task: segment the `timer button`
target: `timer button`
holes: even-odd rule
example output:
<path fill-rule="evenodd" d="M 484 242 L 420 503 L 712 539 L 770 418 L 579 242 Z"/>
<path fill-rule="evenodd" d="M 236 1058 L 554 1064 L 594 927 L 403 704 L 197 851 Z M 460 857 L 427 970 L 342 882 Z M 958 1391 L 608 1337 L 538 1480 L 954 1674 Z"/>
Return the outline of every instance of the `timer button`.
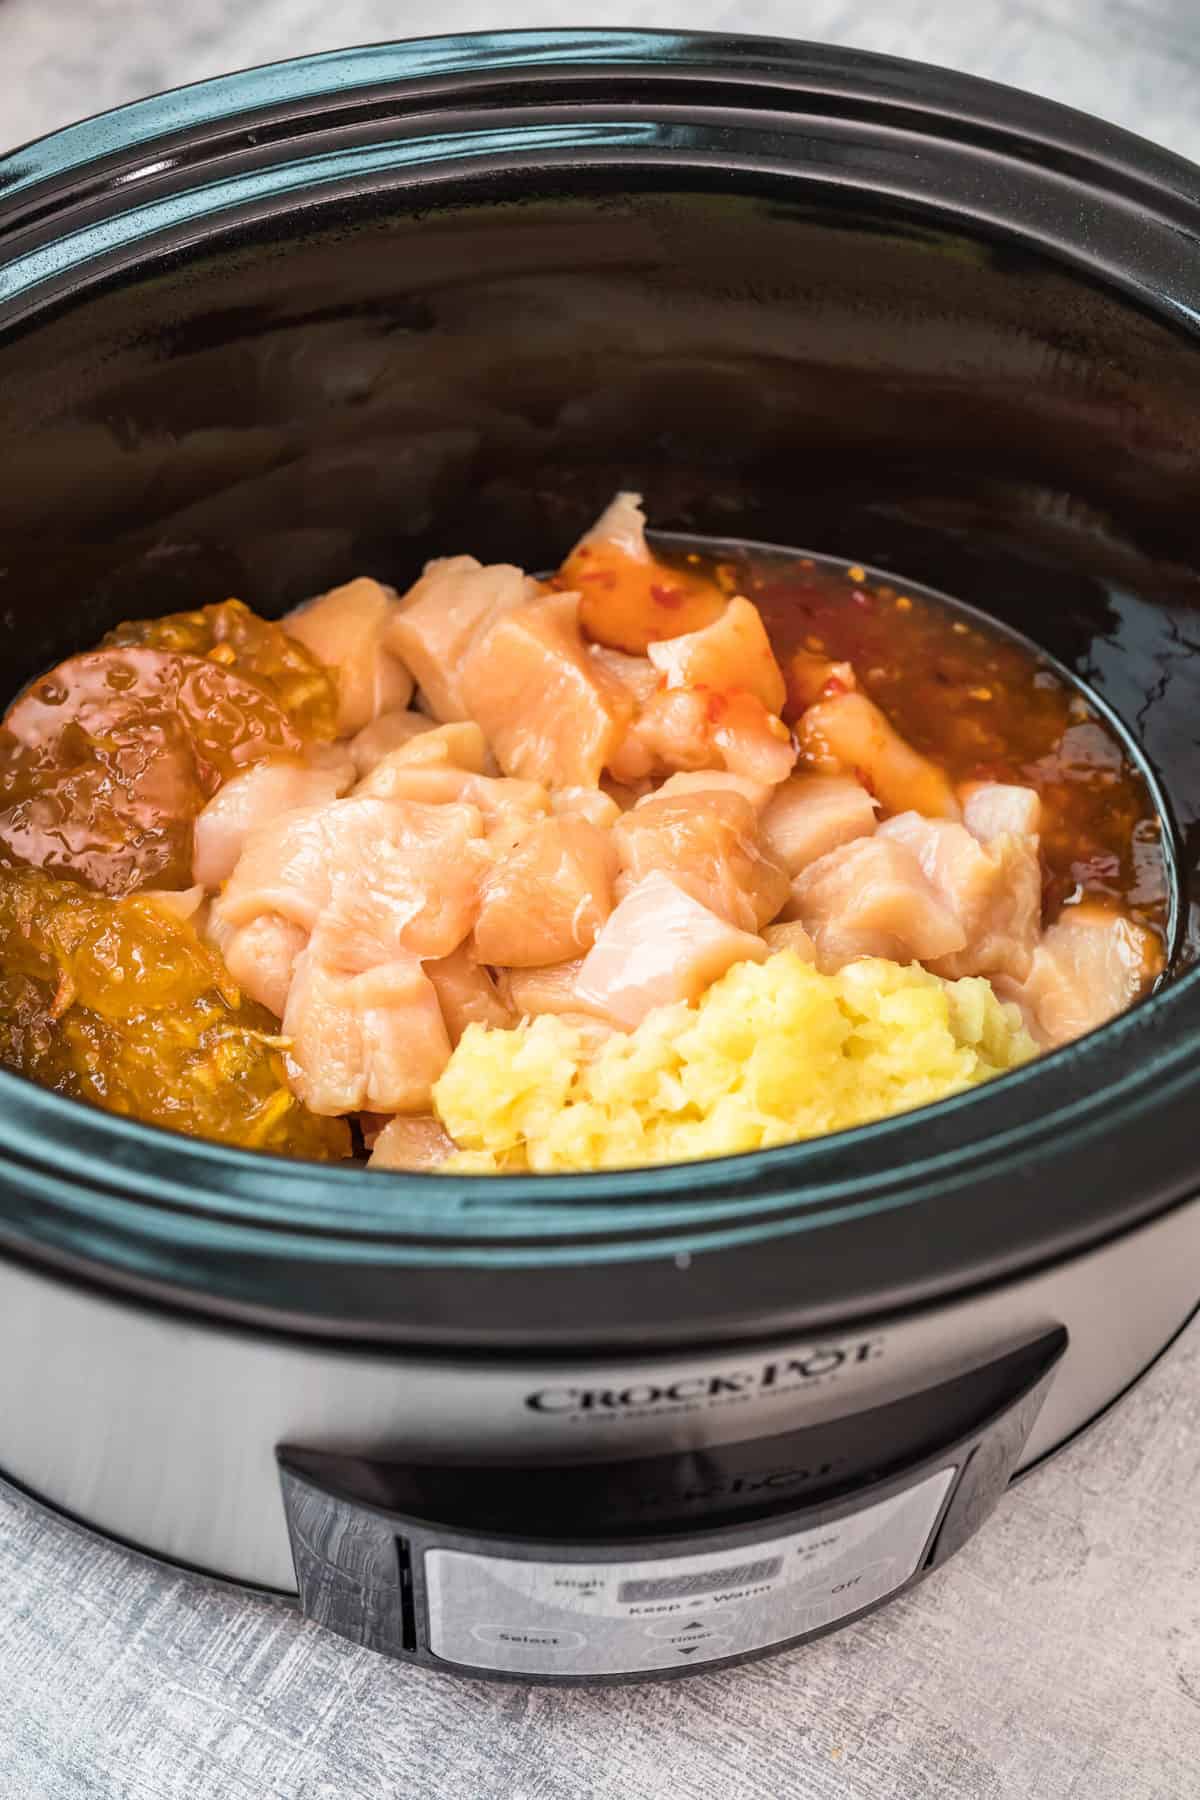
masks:
<path fill-rule="evenodd" d="M 715 1627 L 712 1623 L 695 1621 L 688 1623 L 658 1621 L 646 1629 L 646 1635 L 675 1647 L 707 1645 L 717 1641 L 724 1642 L 729 1634 Z"/>

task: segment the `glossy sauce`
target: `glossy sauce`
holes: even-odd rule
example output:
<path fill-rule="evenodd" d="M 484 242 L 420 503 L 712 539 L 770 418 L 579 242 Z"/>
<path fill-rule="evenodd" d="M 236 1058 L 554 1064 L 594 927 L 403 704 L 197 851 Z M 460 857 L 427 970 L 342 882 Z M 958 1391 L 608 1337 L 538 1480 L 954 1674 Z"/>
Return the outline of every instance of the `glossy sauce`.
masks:
<path fill-rule="evenodd" d="M 880 580 L 860 567 L 815 559 L 749 553 L 716 565 L 725 591 L 744 591 L 760 610 L 791 691 L 785 717 L 793 723 L 802 708 L 793 659 L 818 657 L 851 663 L 860 686 L 908 741 L 956 781 L 997 780 L 1034 787 L 1043 801 L 1044 924 L 1052 923 L 1064 905 L 1089 897 L 1122 907 L 1167 945 L 1170 909 L 1170 882 L 1162 824 L 1150 787 L 1116 732 L 1074 683 L 1060 675 L 1033 648 L 969 614 Z"/>

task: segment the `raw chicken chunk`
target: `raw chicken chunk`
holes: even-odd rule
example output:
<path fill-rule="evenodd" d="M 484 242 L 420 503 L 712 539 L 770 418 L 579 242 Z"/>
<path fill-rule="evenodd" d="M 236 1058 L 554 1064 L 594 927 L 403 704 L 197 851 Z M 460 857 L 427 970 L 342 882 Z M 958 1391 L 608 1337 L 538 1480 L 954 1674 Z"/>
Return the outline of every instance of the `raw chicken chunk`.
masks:
<path fill-rule="evenodd" d="M 589 645 L 588 654 L 592 661 L 626 689 L 637 708 L 645 705 L 664 682 L 660 672 L 646 656 L 629 654 L 598 643 Z"/>
<path fill-rule="evenodd" d="M 1039 833 L 1041 822 L 1041 799 L 1036 790 L 1024 786 L 987 782 L 969 783 L 960 790 L 964 824 L 974 837 L 985 844 L 1005 834 L 1034 837 Z"/>
<path fill-rule="evenodd" d="M 302 807 L 324 805 L 345 793 L 353 778 L 353 765 L 347 762 L 342 768 L 312 768 L 299 759 L 274 759 L 254 765 L 226 782 L 202 810 L 194 825 L 193 873 L 197 882 L 210 891 L 217 891 L 234 870 L 249 831 L 287 811 Z"/>
<path fill-rule="evenodd" d="M 612 888 L 618 862 L 610 834 L 582 818 L 556 817 L 534 825 L 511 851 L 496 863 L 483 882 L 474 942 L 484 962 L 507 967 L 537 967 L 570 959 L 589 949 L 612 909 Z"/>
<path fill-rule="evenodd" d="M 763 930 L 762 935 L 771 954 L 788 949 L 808 963 L 816 963 L 816 948 L 806 929 L 797 921 L 787 921 L 769 925 Z"/>
<path fill-rule="evenodd" d="M 288 633 L 337 674 L 339 736 L 356 733 L 382 714 L 407 707 L 413 691 L 413 679 L 404 663 L 393 654 L 386 641 L 387 629 L 398 605 L 394 591 L 364 576 L 335 589 L 288 614 L 283 622 Z"/>
<path fill-rule="evenodd" d="M 578 958 L 546 967 L 500 969 L 498 973 L 498 987 L 502 1000 L 517 1017 L 534 1017 L 541 1013 L 564 1014 L 582 1010 L 582 1004 L 576 991 L 576 982 L 584 959 Z"/>
<path fill-rule="evenodd" d="M 249 833 L 241 859 L 214 908 L 228 925 L 243 925 L 264 912 L 275 912 L 311 933 L 320 921 L 329 935 L 341 933 L 346 941 L 337 959 L 340 965 L 362 968 L 391 959 L 402 949 L 428 958 L 449 955 L 472 929 L 478 908 L 479 885 L 488 860 L 482 839 L 483 821 L 477 808 L 461 804 L 433 806 L 354 796 L 323 807 L 292 812 Z"/>
<path fill-rule="evenodd" d="M 820 701 L 805 712 L 796 728 L 802 752 L 817 771 L 824 774 L 848 774 L 856 776 L 880 800 L 886 811 L 899 813 L 910 809 L 930 817 L 959 818 L 959 808 L 950 783 L 944 772 L 906 743 L 875 704 L 861 693 L 849 693 Z"/>
<path fill-rule="evenodd" d="M 429 712 L 443 723 L 472 717 L 473 710 L 464 698 L 460 680 L 463 663 L 473 639 L 490 621 L 530 600 L 540 590 L 519 568 L 511 565 L 482 565 L 471 556 L 453 556 L 428 563 L 421 578 L 402 599 L 388 631 L 388 647 L 403 660 L 414 675 Z"/>
<path fill-rule="evenodd" d="M 719 768 L 695 771 L 681 771 L 670 776 L 652 793 L 643 797 L 635 803 L 640 806 L 651 800 L 690 794 L 720 792 L 734 792 L 746 799 L 757 812 L 761 812 L 776 791 L 775 787 Z"/>
<path fill-rule="evenodd" d="M 515 1017 L 500 997 L 496 984 L 487 969 L 482 966 L 472 945 L 467 941 L 447 957 L 426 962 L 424 968 L 435 988 L 452 1045 L 456 1046 L 469 1023 L 479 1023 L 488 1027 L 508 1027 L 515 1023 Z"/>
<path fill-rule="evenodd" d="M 611 773 L 621 782 L 636 782 L 652 775 L 724 769 L 765 787 L 786 779 L 796 762 L 796 750 L 789 729 L 753 695 L 747 692 L 725 694 L 690 688 L 659 689 L 645 705 L 608 763 Z"/>
<path fill-rule="evenodd" d="M 556 786 L 598 786 L 600 775 L 630 724 L 634 705 L 628 691 L 589 656 L 577 622 L 577 598 L 559 595 L 519 607 L 500 618 L 477 638 L 463 661 L 460 688 L 470 716 L 478 720 L 505 774 Z"/>
<path fill-rule="evenodd" d="M 937 958 L 931 965 L 934 971 L 951 979 L 969 975 L 1008 975 L 1018 981 L 1027 976 L 1040 931 L 1042 883 L 1036 839 L 1006 834 L 983 846 L 964 826 L 950 821 L 925 819 L 913 811 L 892 818 L 879 828 L 879 837 L 905 845 L 917 857 L 923 873 L 959 921 L 966 940 L 961 950 Z"/>
<path fill-rule="evenodd" d="M 555 814 L 563 816 L 578 816 L 603 829 L 610 829 L 621 816 L 622 808 L 613 796 L 597 788 L 579 787 L 559 788 L 550 794 L 551 809 Z"/>
<path fill-rule="evenodd" d="M 434 987 L 415 956 L 405 954 L 362 972 L 346 971 L 337 962 L 337 946 L 327 943 L 322 930 L 298 958 L 283 1020 L 283 1034 L 291 1040 L 287 1061 L 289 1081 L 298 1098 L 320 1115 L 339 1115 L 364 1109 L 389 1113 L 428 1112 L 432 1087 L 450 1058 L 451 1046 Z"/>
<path fill-rule="evenodd" d="M 661 687 L 640 705 L 636 718 L 608 759 L 609 772 L 621 784 L 639 784 L 656 775 L 722 768 L 723 758 L 713 739 L 712 722 L 705 696 L 690 690 L 669 691 Z"/>
<path fill-rule="evenodd" d="M 1000 980 L 995 984 L 1000 997 L 1020 1004 L 1031 1033 L 1047 1048 L 1065 1044 L 1106 1023 L 1134 1001 L 1161 967 L 1161 951 L 1151 932 L 1093 901 L 1066 908 L 1057 922 L 1047 929 L 1032 959 L 1025 981 Z"/>
<path fill-rule="evenodd" d="M 647 545 L 640 495 L 620 492 L 567 558 L 560 575 L 566 585 L 580 593 L 580 620 L 583 631 L 598 643 L 625 652 L 643 652 L 650 643 L 698 629 L 720 614 L 726 602 L 717 584 L 699 572 L 673 566 L 655 557 Z"/>
<path fill-rule="evenodd" d="M 758 697 L 746 692 L 736 692 L 727 696 L 715 695 L 709 697 L 709 710 L 712 721 L 712 736 L 726 769 L 766 785 L 776 785 L 791 774 L 797 759 L 797 749 L 792 734 L 781 718 L 765 707 Z"/>
<path fill-rule="evenodd" d="M 390 767 L 453 767 L 472 773 L 483 773 L 487 767 L 487 745 L 480 727 L 470 720 L 442 724 L 422 733 L 410 733 L 404 742 L 398 744 L 377 760 L 374 768 L 364 780 L 361 790 L 370 791 L 371 777 L 385 764 Z"/>
<path fill-rule="evenodd" d="M 583 962 L 574 986 L 584 1009 L 597 1011 L 620 1027 L 632 1030 L 650 1010 L 682 1000 L 693 1001 L 737 961 L 763 961 L 768 953 L 762 938 L 740 930 L 701 904 L 660 870 L 644 878 L 617 906 Z"/>
<path fill-rule="evenodd" d="M 424 713 L 412 710 L 400 710 L 383 713 L 352 738 L 347 748 L 360 778 L 366 775 L 390 752 L 399 748 L 415 736 L 435 730 L 437 722 Z"/>
<path fill-rule="evenodd" d="M 857 681 L 853 667 L 849 662 L 833 660 L 801 648 L 788 659 L 786 671 L 788 702 L 794 714 L 798 714 L 821 700 L 857 690 Z"/>
<path fill-rule="evenodd" d="M 763 851 L 755 809 L 743 795 L 735 792 L 705 791 L 647 798 L 620 819 L 612 834 L 623 871 L 617 892 L 628 892 L 654 870 L 661 870 L 709 909 L 744 931 L 754 932 L 776 915 L 789 899 L 789 880 L 780 864 Z"/>
<path fill-rule="evenodd" d="M 961 923 L 927 879 L 914 852 L 904 844 L 878 836 L 858 839 L 830 852 L 805 868 L 793 882 L 791 913 L 814 939 L 819 967 L 830 974 L 858 957 L 879 957 L 905 963 L 946 956 L 965 947 L 966 938 Z"/>
<path fill-rule="evenodd" d="M 456 1150 L 456 1145 L 432 1115 L 420 1114 L 407 1117 L 399 1116 L 389 1120 L 375 1138 L 368 1165 L 371 1169 L 382 1170 L 428 1171 L 436 1169 Z"/>
<path fill-rule="evenodd" d="M 282 1020 L 297 958 L 307 945 L 308 935 L 304 929 L 272 912 L 266 912 L 235 929 L 222 924 L 218 917 L 212 922 L 210 934 L 235 982 L 254 1000 Z"/>
<path fill-rule="evenodd" d="M 797 775 L 777 786 L 762 816 L 762 835 L 767 848 L 791 875 L 843 844 L 874 833 L 878 803 L 857 781 L 845 776 Z"/>
<path fill-rule="evenodd" d="M 666 677 L 668 689 L 691 688 L 718 694 L 745 692 L 757 698 L 770 714 L 780 714 L 786 699 L 786 685 L 756 606 L 740 595 L 730 600 L 720 616 L 699 630 L 648 645 L 649 661 Z"/>

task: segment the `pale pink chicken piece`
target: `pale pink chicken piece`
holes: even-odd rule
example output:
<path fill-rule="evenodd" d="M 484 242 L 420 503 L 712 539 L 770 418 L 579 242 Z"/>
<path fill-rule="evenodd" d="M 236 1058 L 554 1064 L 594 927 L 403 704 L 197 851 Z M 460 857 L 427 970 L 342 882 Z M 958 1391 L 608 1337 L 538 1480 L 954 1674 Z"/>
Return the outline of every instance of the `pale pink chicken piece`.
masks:
<path fill-rule="evenodd" d="M 216 914 L 210 919 L 209 938 L 218 949 L 231 976 L 251 999 L 264 1006 L 278 1018 L 283 1018 L 296 961 L 308 942 L 308 934 L 304 929 L 274 913 L 267 911 L 239 927 L 229 927 Z"/>
<path fill-rule="evenodd" d="M 637 785 L 656 775 L 721 768 L 724 761 L 714 739 L 706 697 L 691 690 L 668 691 L 665 687 L 657 689 L 638 705 L 637 716 L 611 752 L 607 766 L 612 777 L 620 784 Z"/>
<path fill-rule="evenodd" d="M 405 665 L 387 646 L 387 629 L 399 605 L 394 591 L 371 579 L 362 576 L 323 595 L 288 614 L 282 622 L 285 630 L 337 674 L 339 736 L 356 733 L 382 714 L 407 707 L 413 691 L 413 678 Z"/>
<path fill-rule="evenodd" d="M 761 827 L 764 844 L 792 876 L 835 848 L 875 832 L 878 803 L 859 783 L 848 777 L 802 774 L 793 776 L 775 788 L 762 816 Z"/>
<path fill-rule="evenodd" d="M 346 747 L 360 778 L 366 776 L 386 755 L 410 741 L 414 737 L 437 729 L 437 722 L 425 713 L 405 709 L 383 713 L 355 735 Z"/>
<path fill-rule="evenodd" d="M 959 789 L 964 824 L 974 837 L 985 844 L 1006 834 L 1035 838 L 1040 830 L 1042 809 L 1040 797 L 1036 790 L 1021 785 L 987 782 L 968 783 Z"/>
<path fill-rule="evenodd" d="M 461 667 L 461 692 L 470 716 L 478 720 L 505 774 L 542 782 L 546 787 L 595 786 L 632 719 L 633 703 L 626 689 L 590 657 L 578 626 L 576 595 L 555 595 L 507 612 L 474 640 Z"/>
<path fill-rule="evenodd" d="M 798 713 L 826 698 L 858 689 L 854 668 L 849 662 L 833 660 L 803 648 L 792 653 L 788 660 L 786 674 L 789 701 L 794 711 Z"/>
<path fill-rule="evenodd" d="M 653 800 L 701 793 L 724 792 L 737 793 L 749 802 L 757 813 L 761 813 L 777 790 L 772 786 L 723 769 L 705 769 L 694 771 L 681 771 L 669 776 L 655 790 L 635 801 L 636 806 Z"/>
<path fill-rule="evenodd" d="M 481 730 L 471 721 L 440 725 L 425 733 L 410 735 L 404 742 L 382 755 L 355 788 L 355 794 L 391 800 L 410 800 L 428 804 L 441 804 L 461 798 L 468 776 L 481 773 L 486 764 L 487 750 Z"/>
<path fill-rule="evenodd" d="M 345 793 L 353 780 L 353 765 L 345 760 L 341 768 L 312 768 L 299 759 L 281 758 L 257 763 L 224 783 L 199 814 L 194 825 L 193 873 L 196 881 L 211 892 L 218 890 L 234 871 L 249 831 L 296 808 L 325 805 Z"/>
<path fill-rule="evenodd" d="M 1093 901 L 1066 908 L 1057 922 L 1048 928 L 1033 955 L 1029 972 L 1023 983 L 1003 978 L 994 984 L 1000 997 L 1019 1004 L 1032 1035 L 1045 1047 L 1058 1047 L 1100 1027 L 1125 1009 L 1146 990 L 1161 968 L 1161 950 L 1152 932 Z"/>
<path fill-rule="evenodd" d="M 803 869 L 793 882 L 790 915 L 799 920 L 813 940 L 820 969 L 829 974 L 859 957 L 878 957 L 901 962 L 926 962 L 964 948 L 966 939 L 961 923 L 924 875 L 916 855 L 906 845 L 875 835 L 842 845 Z"/>
<path fill-rule="evenodd" d="M 807 963 L 816 963 L 816 948 L 808 932 L 798 921 L 787 921 L 767 925 L 761 933 L 771 955 L 784 950 L 790 950 Z"/>
<path fill-rule="evenodd" d="M 540 588 L 515 566 L 499 564 L 484 566 L 471 556 L 456 556 L 428 562 L 422 576 L 404 596 L 388 631 L 387 645 L 412 671 L 430 714 L 444 722 L 469 719 L 474 711 L 465 698 L 461 682 L 463 664 L 474 638 L 494 619 L 533 600 Z"/>
<path fill-rule="evenodd" d="M 476 725 L 465 723 L 445 726 L 384 756 L 356 788 L 355 794 L 396 801 L 413 801 L 430 805 L 460 802 L 479 808 L 493 855 L 499 856 L 516 845 L 529 829 L 550 811 L 550 794 L 541 783 L 477 773 L 485 755 L 484 741 Z"/>
<path fill-rule="evenodd" d="M 623 1029 L 634 1029 L 651 1009 L 683 1000 L 693 1002 L 737 961 L 763 961 L 769 952 L 761 937 L 737 929 L 707 908 L 660 870 L 647 875 L 616 907 L 584 961 L 574 984 L 584 1009 L 598 1012 Z"/>
<path fill-rule="evenodd" d="M 933 971 L 952 979 L 969 975 L 1008 975 L 1019 981 L 1027 976 L 1041 927 L 1042 880 L 1036 839 L 1006 834 L 983 846 L 964 826 L 951 821 L 927 819 L 912 811 L 894 817 L 879 828 L 879 837 L 905 845 L 917 857 L 924 875 L 958 920 L 966 940 L 961 949 L 932 960 Z"/>
<path fill-rule="evenodd" d="M 668 689 L 690 688 L 723 695 L 739 691 L 754 695 L 770 714 L 780 714 L 786 701 L 786 685 L 757 608 L 747 599 L 739 595 L 731 599 L 720 617 L 699 630 L 649 644 L 647 658 L 666 679 Z"/>
<path fill-rule="evenodd" d="M 648 798 L 622 817 L 611 834 L 622 866 L 618 894 L 629 892 L 654 870 L 662 871 L 704 905 L 741 930 L 752 933 L 777 915 L 789 899 L 790 887 L 787 873 L 762 847 L 755 809 L 741 793 L 712 790 Z"/>
<path fill-rule="evenodd" d="M 483 820 L 477 808 L 463 804 L 433 806 L 354 796 L 322 807 L 291 812 L 250 832 L 239 862 L 214 908 L 226 924 L 243 925 L 264 912 L 274 912 L 311 932 L 321 920 L 328 933 L 342 932 L 355 966 L 389 960 L 402 950 L 428 957 L 448 956 L 472 929 L 478 908 L 480 882 L 490 860 L 482 842 Z"/>
<path fill-rule="evenodd" d="M 588 647 L 588 654 L 591 660 L 627 690 L 636 708 L 645 705 L 664 683 L 663 677 L 647 656 L 631 654 L 592 642 Z"/>
<path fill-rule="evenodd" d="M 452 1045 L 457 1045 L 468 1024 L 476 1023 L 495 1028 L 509 1027 L 515 1023 L 515 1015 L 501 998 L 495 982 L 487 969 L 482 967 L 472 943 L 468 940 L 447 957 L 428 961 L 423 966 L 435 988 Z"/>
<path fill-rule="evenodd" d="M 610 829 L 620 817 L 623 809 L 613 795 L 598 788 L 580 787 L 557 788 L 549 794 L 551 810 L 558 816 L 579 817 L 602 829 Z"/>
<path fill-rule="evenodd" d="M 483 881 L 474 941 L 481 961 L 508 967 L 538 967 L 576 957 L 591 947 L 612 909 L 612 891 L 618 860 L 610 834 L 581 818 L 556 817 L 535 824 L 509 853 L 498 860 Z"/>
<path fill-rule="evenodd" d="M 291 1041 L 286 1060 L 291 1089 L 313 1112 L 330 1117 L 363 1110 L 390 1113 L 424 1112 L 429 1110 L 432 1087 L 450 1058 L 451 1046 L 434 987 L 416 956 L 405 954 L 362 972 L 348 971 L 337 964 L 338 946 L 326 943 L 323 931 L 316 934 L 296 963 L 283 1020 L 283 1035 Z"/>
<path fill-rule="evenodd" d="M 378 768 L 385 762 L 390 767 L 453 767 L 480 775 L 488 770 L 488 752 L 485 738 L 478 724 L 470 719 L 437 725 L 425 732 L 409 734 L 406 740 L 389 751 L 363 781 L 364 790 Z"/>
<path fill-rule="evenodd" d="M 390 1119 L 375 1136 L 368 1164 L 369 1168 L 381 1171 L 427 1172 L 437 1170 L 458 1147 L 432 1115 L 418 1114 L 406 1117 L 400 1116 Z"/>
<path fill-rule="evenodd" d="M 576 990 L 576 983 L 584 959 L 580 957 L 546 967 L 502 968 L 497 971 L 498 988 L 503 1001 L 517 1017 L 534 1017 L 542 1013 L 569 1014 L 585 1010 Z"/>
<path fill-rule="evenodd" d="M 806 760 L 821 774 L 852 774 L 876 796 L 887 811 L 896 813 L 912 810 L 927 816 L 957 820 L 961 813 L 950 782 L 941 769 L 919 753 L 898 734 L 882 712 L 864 694 L 853 692 L 825 699 L 804 711 L 796 731 Z"/>
<path fill-rule="evenodd" d="M 747 692 L 724 694 L 689 688 L 663 688 L 652 695 L 615 749 L 607 767 L 618 782 L 639 782 L 652 775 L 724 769 L 768 788 L 788 777 L 798 755 L 789 730 L 780 718 L 768 711 L 757 697 Z"/>
<path fill-rule="evenodd" d="M 713 740 L 727 769 L 763 784 L 775 785 L 786 779 L 795 767 L 798 751 L 791 732 L 781 718 L 767 709 L 755 695 L 742 692 L 710 698 L 710 710 L 716 711 L 712 729 Z"/>
<path fill-rule="evenodd" d="M 634 656 L 643 653 L 650 642 L 687 633 L 707 624 L 724 610 L 726 600 L 718 584 L 696 567 L 665 563 L 654 554 L 647 543 L 640 494 L 619 493 L 594 525 L 569 553 L 558 574 L 562 585 L 580 593 L 580 622 L 585 635 L 594 642 Z"/>

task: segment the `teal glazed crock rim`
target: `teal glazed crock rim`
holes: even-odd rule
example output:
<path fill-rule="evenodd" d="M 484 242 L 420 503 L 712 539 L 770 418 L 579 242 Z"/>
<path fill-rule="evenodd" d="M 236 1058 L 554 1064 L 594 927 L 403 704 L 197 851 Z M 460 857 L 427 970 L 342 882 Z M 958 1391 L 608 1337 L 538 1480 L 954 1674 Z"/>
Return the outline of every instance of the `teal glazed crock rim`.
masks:
<path fill-rule="evenodd" d="M 826 1327 L 984 1285 L 1099 1243 L 1194 1195 L 1197 1172 L 1192 1116 L 1200 1066 L 1193 973 L 1076 1045 L 954 1101 L 823 1140 L 708 1162 L 610 1174 L 489 1178 L 404 1175 L 298 1163 L 201 1143 L 95 1111 L 0 1073 L 0 1242 L 11 1253 L 161 1303 L 289 1332 L 486 1349 L 684 1343 Z M 682 33 L 590 30 L 431 39 L 330 53 L 200 83 L 72 126 L 0 160 L 0 332 L 36 330 L 40 318 L 161 258 L 229 244 L 248 221 L 294 215 L 297 230 L 348 195 L 386 189 L 399 204 L 426 207 L 480 184 L 630 167 L 704 180 L 858 192 L 912 214 L 1000 235 L 1054 257 L 1189 333 L 1200 326 L 1200 174 L 1141 140 L 1056 105 L 948 71 L 819 45 Z"/>

